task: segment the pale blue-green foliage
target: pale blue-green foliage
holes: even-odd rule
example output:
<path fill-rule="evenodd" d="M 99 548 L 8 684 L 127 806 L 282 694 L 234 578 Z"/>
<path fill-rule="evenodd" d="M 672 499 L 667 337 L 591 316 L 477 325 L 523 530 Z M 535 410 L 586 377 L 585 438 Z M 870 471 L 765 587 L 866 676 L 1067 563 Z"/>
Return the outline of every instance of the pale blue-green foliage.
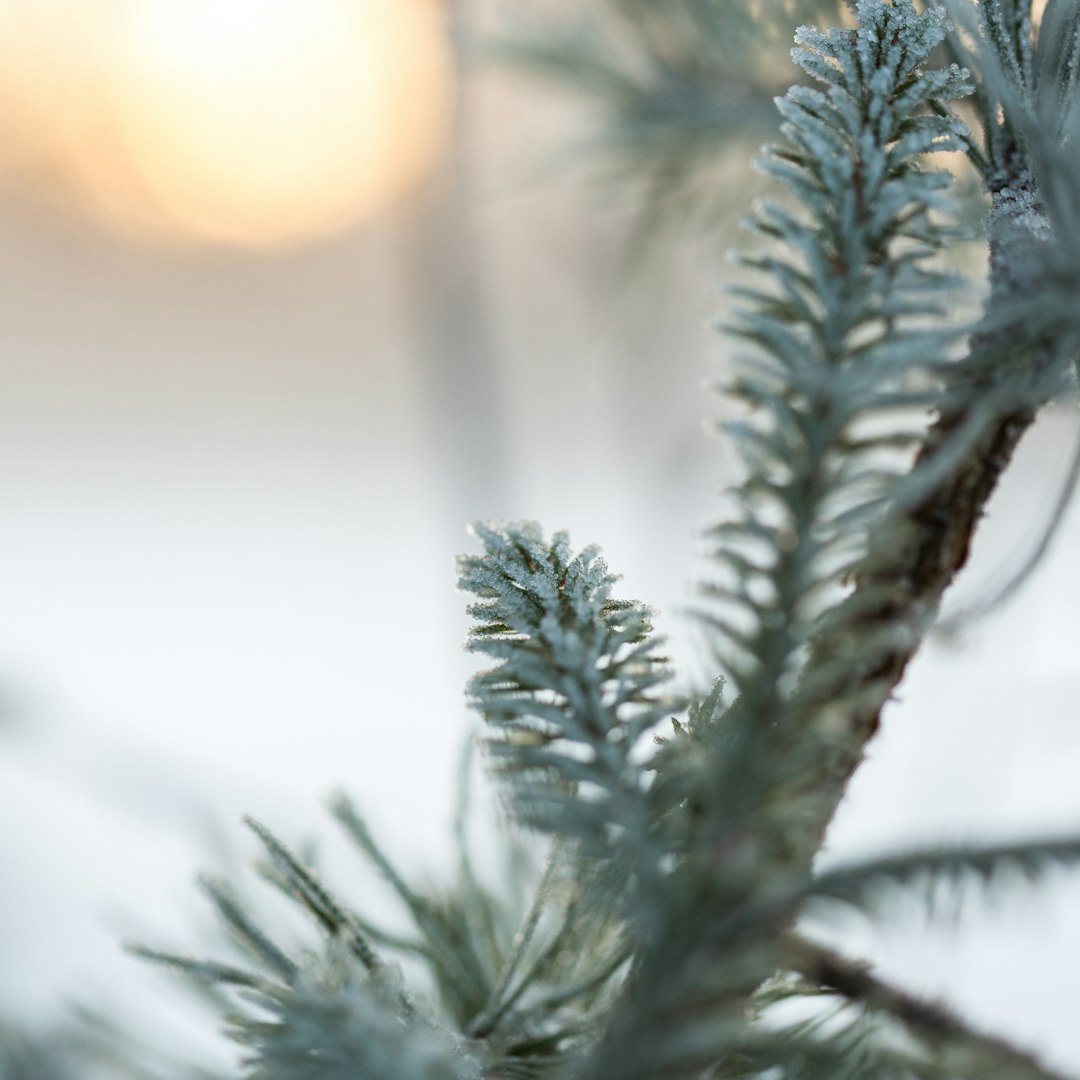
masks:
<path fill-rule="evenodd" d="M 967 0 L 949 0 L 949 12 L 964 34 L 950 38 L 953 51 L 979 70 L 978 97 L 986 144 L 986 155 L 973 155 L 992 191 L 1005 186 L 1023 187 L 1057 243 L 1042 246 L 1047 265 L 1040 288 L 1065 270 L 1075 279 L 1080 240 L 1080 187 L 1076 182 L 1080 128 L 1080 3 L 1076 0 L 1047 0 L 1037 33 L 1033 32 L 1028 4 L 1013 0 L 990 0 L 976 5 Z M 1039 307 L 1062 306 L 1060 296 L 1053 295 Z M 1016 159 L 1022 156 L 1023 168 L 1017 176 Z M 1023 303 L 1039 298 L 1036 289 Z"/>
<path fill-rule="evenodd" d="M 245 994 L 246 1007 L 232 1020 L 231 1034 L 247 1048 L 251 1080 L 480 1080 L 480 1066 L 459 1041 L 414 1016 L 403 1017 L 399 1011 L 402 991 L 392 972 L 382 971 L 376 976 L 365 970 L 348 951 L 333 947 L 325 956 L 313 961 L 289 984 L 273 984 Z"/>
<path fill-rule="evenodd" d="M 358 1076 L 402 1080 L 471 1080 L 477 1073 L 517 1080 L 565 1074 L 566 1065 L 591 1041 L 594 1020 L 606 1007 L 630 956 L 619 922 L 594 905 L 595 891 L 584 887 L 579 860 L 552 856 L 523 915 L 495 896 L 475 876 L 464 846 L 456 882 L 449 889 L 420 888 L 408 882 L 383 852 L 353 805 L 341 794 L 334 799 L 332 811 L 361 852 L 394 890 L 412 925 L 406 932 L 387 933 L 332 892 L 312 867 L 261 823 L 247 821 L 267 853 L 262 875 L 307 914 L 323 935 L 320 949 L 279 946 L 228 885 L 208 878 L 203 887 L 247 961 L 242 966 L 133 946 L 132 952 L 186 975 L 224 1003 L 223 990 L 240 996 L 240 1006 L 226 1008 L 230 1034 L 245 1047 L 246 1075 L 263 1080 L 284 1080 L 295 1075 L 313 1080 L 340 1080 L 356 1068 Z M 428 996 L 415 995 L 400 978 L 399 958 L 427 970 Z"/>
<path fill-rule="evenodd" d="M 63 1055 L 63 1049 L 54 1043 L 36 1042 L 20 1030 L 0 1021 L 0 1077 L 4 1080 L 74 1080 L 74 1075 Z"/>
<path fill-rule="evenodd" d="M 992 50 L 1001 69 L 1017 88 L 1032 87 L 1034 62 L 1032 43 L 1031 3 L 1015 0 L 987 0 L 979 5 L 979 15 L 987 44 Z"/>
<path fill-rule="evenodd" d="M 480 598 L 467 609 L 476 621 L 466 647 L 498 662 L 472 678 L 468 696 L 489 725 L 488 753 L 493 770 L 503 779 L 506 799 L 516 819 L 540 831 L 573 837 L 594 855 L 632 857 L 638 876 L 654 874 L 658 853 L 649 838 L 642 797 L 647 772 L 632 754 L 642 735 L 679 704 L 663 690 L 672 675 L 661 649 L 663 640 L 652 633 L 651 611 L 639 603 L 614 599 L 611 591 L 616 580 L 593 546 L 574 555 L 567 534 L 558 532 L 549 543 L 534 523 L 474 526 L 485 553 L 460 559 L 459 587 Z"/>
<path fill-rule="evenodd" d="M 1048 0 L 1044 10 L 1032 65 L 1034 104 L 1051 140 L 1060 144 L 1077 122 L 1078 114 L 1077 90 L 1080 85 L 1080 5 L 1074 0 Z"/>
<path fill-rule="evenodd" d="M 1057 277 L 1061 280 L 1058 302 L 1066 312 L 1073 313 L 1067 301 L 1080 284 L 1080 186 L 1077 182 L 1080 168 L 1080 4 L 1076 0 L 1050 0 L 1045 10 L 1035 56 L 1033 113 L 1036 117 L 1026 141 L 1031 145 L 1040 192 L 1056 237 Z"/>
<path fill-rule="evenodd" d="M 1080 287 L 1080 150 L 1080 2 L 1076 0 L 1048 0 L 1034 53 L 1030 109 L 1021 114 L 1031 117 L 1022 129 L 1040 199 L 1040 209 L 1044 211 L 1054 242 L 1047 246 L 1046 266 L 1037 285 L 1024 300 L 1036 299 L 1045 311 L 1046 339 L 1057 339 L 1057 353 L 1072 364 L 1080 351 L 1080 319 L 1076 318 L 1075 298 Z"/>
<path fill-rule="evenodd" d="M 350 803 L 339 796 L 334 811 L 370 860 L 392 880 L 416 921 L 416 938 L 390 935 L 365 920 L 329 890 L 310 866 L 260 822 L 247 821 L 269 856 L 263 875 L 301 908 L 323 933 L 320 949 L 286 949 L 272 939 L 228 885 L 208 878 L 202 884 L 248 964 L 244 966 L 192 958 L 135 946 L 132 951 L 178 971 L 209 988 L 229 988 L 241 1001 L 227 1011 L 228 1031 L 245 1049 L 245 1074 L 256 1080 L 350 1080 L 357 1076 L 378 1080 L 477 1080 L 481 1070 L 464 1037 L 436 1024 L 430 1009 L 415 1000 L 402 981 L 395 956 L 410 955 L 428 962 L 438 988 L 440 975 L 451 969 L 461 986 L 443 997 L 443 1006 L 460 1027 L 488 1001 L 500 949 L 478 961 L 479 934 L 460 940 L 481 918 L 488 901 L 477 885 L 467 900 L 473 922 L 447 918 L 434 896 L 419 900 L 382 856 Z M 469 964 L 492 969 L 481 992 L 468 982 Z"/>
<path fill-rule="evenodd" d="M 1045 246 L 1047 264 L 1039 283 L 1041 291 L 1050 286 L 1050 298 L 1039 298 L 1043 309 L 1067 307 L 1058 291 L 1075 290 L 1080 273 L 1080 186 L 1075 182 L 1080 161 L 1080 102 L 1077 92 L 1080 75 L 1080 4 L 1075 0 L 1048 0 L 1034 45 L 1028 22 L 1018 14 L 1012 18 L 1020 44 L 1010 50 L 998 44 L 999 35 L 982 37 L 978 57 L 987 96 L 996 102 L 1004 119 L 997 126 L 997 142 L 1011 136 L 1013 148 L 1021 148 L 1031 170 L 1031 188 L 1057 243 Z M 1003 0 L 978 6 L 981 22 L 992 25 L 1002 22 Z M 978 23 L 970 11 L 965 10 L 964 27 L 970 32 Z M 994 162 L 1000 170 L 1006 161 Z"/>
<path fill-rule="evenodd" d="M 893 1059 L 882 1049 L 880 1025 L 864 1013 L 848 1009 L 841 1005 L 824 1010 L 811 1019 L 786 1025 L 762 1038 L 749 1040 L 745 1052 L 746 1064 L 743 1076 L 766 1077 L 773 1073 L 784 1080 L 917 1080 L 923 1074 L 900 1054 Z"/>
<path fill-rule="evenodd" d="M 730 191 L 714 177 L 717 163 L 733 143 L 748 136 L 757 139 L 775 126 L 772 98 L 787 82 L 784 46 L 796 21 L 835 16 L 838 0 L 790 0 L 759 3 L 752 0 L 593 0 L 591 4 L 529 10 L 529 5 L 506 3 L 508 28 L 499 44 L 500 53 L 516 67 L 552 80 L 600 108 L 602 122 L 591 149 L 606 187 L 640 192 L 638 224 L 647 227 L 675 218 L 720 219 L 731 217 Z"/>
<path fill-rule="evenodd" d="M 911 460 L 930 444 L 937 469 L 958 459 L 947 442 L 927 444 L 925 411 L 977 411 L 967 394 L 996 356 L 979 336 L 964 357 L 946 309 L 953 280 L 934 259 L 950 238 L 946 176 L 926 167 L 929 152 L 968 149 L 986 178 L 1013 167 L 1018 190 L 996 195 L 996 214 L 1017 209 L 1018 227 L 1050 231 L 1036 184 L 1009 162 L 1029 152 L 1054 190 L 1049 214 L 1060 244 L 1030 244 L 1020 253 L 1059 291 L 1037 332 L 1070 342 L 1061 306 L 1073 262 L 1059 246 L 1080 218 L 1076 181 L 1064 165 L 1076 151 L 1075 91 L 1080 0 L 1050 0 L 1045 17 L 1068 41 L 1032 44 L 1026 3 L 996 0 L 973 7 L 969 38 L 990 42 L 971 53 L 984 123 L 996 125 L 997 103 L 1012 114 L 978 149 L 950 107 L 972 90 L 966 69 L 931 64 L 939 45 L 965 57 L 967 45 L 948 34 L 944 12 L 905 0 L 857 0 L 855 29 L 799 30 L 793 58 L 820 87 L 796 86 L 779 103 L 786 143 L 763 156 L 760 167 L 789 189 L 789 202 L 763 202 L 752 224 L 769 249 L 743 258 L 761 283 L 741 288 L 731 331 L 751 347 L 733 389 L 749 416 L 730 426 L 746 465 L 733 520 L 714 529 L 716 568 L 706 618 L 733 693 L 719 679 L 650 755 L 643 737 L 687 704 L 670 694 L 671 671 L 646 606 L 613 597 L 616 579 L 593 547 L 575 553 L 562 532 L 548 538 L 535 523 L 475 526 L 482 552 L 461 558 L 459 586 L 474 597 L 468 648 L 494 664 L 469 681 L 468 696 L 485 721 L 487 758 L 512 819 L 554 841 L 531 903 L 511 915 L 474 875 L 464 846 L 457 884 L 441 893 L 406 882 L 348 801 L 337 799 L 333 813 L 401 902 L 412 928 L 389 934 L 336 897 L 310 866 L 261 824 L 250 822 L 269 859 L 263 874 L 308 915 L 326 939 L 316 952 L 278 945 L 225 885 L 207 881 L 206 889 L 251 967 L 139 951 L 239 997 L 229 1028 L 245 1047 L 251 1080 L 778 1080 L 917 1078 L 1047 1080 L 1052 1076 L 1030 1057 L 895 989 L 794 932 L 800 915 L 845 906 L 873 914 L 883 894 L 1039 872 L 1080 858 L 1076 839 L 948 851 L 916 851 L 814 874 L 819 834 L 840 793 L 830 772 L 853 698 L 867 693 L 875 714 L 894 684 L 878 674 L 900 637 L 909 656 L 926 624 L 888 572 L 890 551 L 904 542 L 902 513 L 935 482 Z M 768 1010 L 798 997 L 847 1002 L 840 1022 L 777 1023 Z M 399 980 L 396 957 L 426 967 L 431 1004 Z M 677 5 L 678 26 L 720 26 L 722 9 Z M 656 1 L 620 5 L 661 21 Z"/>
<path fill-rule="evenodd" d="M 970 92 L 967 73 L 957 67 L 928 68 L 930 54 L 946 35 L 942 10 L 917 11 L 909 1 L 859 0 L 859 30 L 799 30 L 793 57 L 824 89 L 796 85 L 779 103 L 787 145 L 770 148 L 759 167 L 787 186 L 803 209 L 764 200 L 750 224 L 775 245 L 740 261 L 766 278 L 764 285 L 733 290 L 744 302 L 729 326 L 733 334 L 756 345 L 732 390 L 753 410 L 748 420 L 728 425 L 746 460 L 747 477 L 737 495 L 739 518 L 714 529 L 722 577 L 707 588 L 720 604 L 705 616 L 723 642 L 721 654 L 739 692 L 765 695 L 755 712 L 779 706 L 778 691 L 801 663 L 801 651 L 837 595 L 828 589 L 859 568 L 868 535 L 897 491 L 896 482 L 923 434 L 918 424 L 888 419 L 892 410 L 928 409 L 942 403 L 940 376 L 954 360 L 957 331 L 945 318 L 952 279 L 933 264 L 932 257 L 951 235 L 935 213 L 944 208 L 948 175 L 924 167 L 926 152 L 964 149 L 966 132 L 945 104 Z"/>

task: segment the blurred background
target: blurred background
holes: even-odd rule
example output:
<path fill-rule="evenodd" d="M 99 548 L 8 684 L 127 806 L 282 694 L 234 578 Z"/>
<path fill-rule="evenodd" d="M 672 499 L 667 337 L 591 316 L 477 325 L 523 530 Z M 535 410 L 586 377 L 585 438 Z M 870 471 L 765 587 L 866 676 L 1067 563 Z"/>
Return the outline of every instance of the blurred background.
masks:
<path fill-rule="evenodd" d="M 50 1031 L 78 1001 L 123 1018 L 154 1049 L 220 1054 L 206 1027 L 160 975 L 122 954 L 122 938 L 198 952 L 211 922 L 191 882 L 201 869 L 238 873 L 254 852 L 237 819 L 250 811 L 293 843 L 313 836 L 334 853 L 323 802 L 334 787 L 352 792 L 404 867 L 434 876 L 448 867 L 457 760 L 472 725 L 463 703 L 465 618 L 452 571 L 471 519 L 529 516 L 603 546 L 627 593 L 655 605 L 688 680 L 709 677 L 686 610 L 702 573 L 697 538 L 734 463 L 706 428 L 726 407 L 702 388 L 724 374 L 731 352 L 711 325 L 723 312 L 724 253 L 761 182 L 744 163 L 773 128 L 771 97 L 787 83 L 791 26 L 826 2 L 725 9 L 686 1 L 604 0 L 584 14 L 570 4 L 445 0 L 7 0 L 0 4 L 0 597 L 0 1016 L 25 1030 Z M 912 842 L 1053 834 L 1080 827 L 1079 517 L 1073 513 L 1026 593 L 955 644 L 934 643 L 916 663 L 833 832 L 830 858 Z M 907 915 L 893 928 L 850 927 L 850 941 L 908 984 L 938 995 L 1077 1072 L 1080 1044 L 1068 991 L 1080 953 L 1077 883 L 1061 878 L 997 904 L 966 903 L 962 928 L 938 927 L 913 949 Z M 1064 479 L 1077 427 L 1072 405 L 1048 409 L 996 501 L 960 599 L 999 579 L 1034 545 Z M 331 877 L 351 898 L 364 878 L 326 854 Z"/>

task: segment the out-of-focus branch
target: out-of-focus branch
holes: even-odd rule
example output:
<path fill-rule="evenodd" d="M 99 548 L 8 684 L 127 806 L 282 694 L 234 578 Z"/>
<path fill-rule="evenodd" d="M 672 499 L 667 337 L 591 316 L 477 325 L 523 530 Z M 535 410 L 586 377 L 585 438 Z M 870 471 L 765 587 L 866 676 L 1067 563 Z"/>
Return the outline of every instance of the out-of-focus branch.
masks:
<path fill-rule="evenodd" d="M 852 962 L 833 950 L 793 935 L 789 942 L 793 967 L 811 986 L 831 989 L 853 1002 L 899 1021 L 913 1033 L 932 1055 L 944 1075 L 992 1076 L 997 1080 L 1066 1080 L 1063 1076 L 1042 1066 L 1033 1056 L 1002 1039 L 976 1031 L 942 1003 L 926 1000 L 878 978 L 863 964 Z"/>

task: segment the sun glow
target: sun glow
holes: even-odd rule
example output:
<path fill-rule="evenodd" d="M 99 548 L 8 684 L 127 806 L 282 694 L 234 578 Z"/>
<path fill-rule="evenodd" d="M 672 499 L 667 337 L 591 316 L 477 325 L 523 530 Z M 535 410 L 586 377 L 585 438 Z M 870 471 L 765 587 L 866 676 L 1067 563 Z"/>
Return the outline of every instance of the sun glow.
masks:
<path fill-rule="evenodd" d="M 39 14 L 48 8 L 57 39 L 36 27 L 55 55 L 53 84 L 43 91 L 45 70 L 28 64 L 14 82 L 23 105 L 36 99 L 35 126 L 48 128 L 54 155 L 92 209 L 113 224 L 213 242 L 259 245 L 295 243 L 357 221 L 396 198 L 430 168 L 446 138 L 451 66 L 436 0 L 96 0 L 92 19 L 80 0 L 24 1 L 20 6 Z M 3 35 L 9 52 L 23 33 Z"/>

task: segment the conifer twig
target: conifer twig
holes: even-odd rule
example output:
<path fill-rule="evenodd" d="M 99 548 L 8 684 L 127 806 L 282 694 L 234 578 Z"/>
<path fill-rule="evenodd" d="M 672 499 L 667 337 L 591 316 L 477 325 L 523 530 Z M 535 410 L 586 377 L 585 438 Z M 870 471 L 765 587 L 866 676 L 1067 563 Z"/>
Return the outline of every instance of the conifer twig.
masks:
<path fill-rule="evenodd" d="M 1017 152 L 1010 160 L 1011 173 L 998 178 L 990 217 L 991 293 L 987 308 L 1017 312 L 1011 338 L 1014 370 L 1022 370 L 1018 357 L 1029 360 L 1024 386 L 1011 385 L 1012 401 L 1001 397 L 1001 365 L 985 365 L 981 352 L 1000 358 L 1004 348 L 1001 342 L 974 337 L 965 367 L 973 372 L 964 403 L 943 407 L 915 461 L 914 473 L 931 468 L 980 409 L 985 417 L 976 419 L 978 433 L 965 456 L 913 504 L 899 506 L 855 577 L 854 609 L 860 596 L 870 598 L 840 635 L 824 634 L 813 644 L 807 675 L 825 663 L 842 672 L 841 681 L 828 681 L 824 695 L 838 701 L 853 695 L 844 720 L 844 739 L 837 739 L 827 773 L 805 778 L 813 785 L 816 807 L 807 821 L 803 849 L 807 866 L 821 845 L 826 830 L 869 743 L 880 728 L 882 712 L 929 632 L 946 591 L 968 560 L 975 531 L 1017 447 L 1041 408 L 1053 395 L 1056 385 L 1051 373 L 1062 358 L 1044 341 L 1025 338 L 1020 321 L 1020 303 L 1037 289 L 1046 241 L 1046 222 L 1025 161 Z M 846 656 L 854 643 L 888 626 L 905 626 L 870 670 L 833 664 L 836 658 Z"/>
<path fill-rule="evenodd" d="M 942 1003 L 926 1000 L 890 984 L 871 973 L 867 965 L 852 961 L 824 946 L 793 935 L 790 940 L 792 968 L 812 986 L 832 989 L 851 1001 L 900 1021 L 916 1034 L 934 1055 L 936 1062 L 946 1074 L 981 1076 L 991 1076 L 996 1080 L 1068 1080 L 1064 1076 L 1041 1065 L 1034 1056 L 997 1037 L 978 1032 Z"/>
<path fill-rule="evenodd" d="M 548 890 L 557 865 L 557 851 L 553 848 L 549 853 L 547 863 L 535 888 L 528 908 L 510 946 L 510 950 L 492 990 L 487 1008 L 476 1018 L 471 1026 L 470 1033 L 475 1036 L 485 1035 L 496 1026 L 500 1018 L 513 1004 L 513 997 L 506 994 L 526 952 L 533 939 L 548 898 Z"/>
<path fill-rule="evenodd" d="M 352 951 L 368 971 L 375 971 L 382 966 L 381 958 L 360 930 L 352 916 L 326 889 L 311 870 L 302 863 L 297 856 L 260 822 L 250 816 L 245 816 L 244 821 L 266 847 L 272 861 L 282 872 L 295 898 L 310 911 L 328 934 L 343 937 Z"/>

